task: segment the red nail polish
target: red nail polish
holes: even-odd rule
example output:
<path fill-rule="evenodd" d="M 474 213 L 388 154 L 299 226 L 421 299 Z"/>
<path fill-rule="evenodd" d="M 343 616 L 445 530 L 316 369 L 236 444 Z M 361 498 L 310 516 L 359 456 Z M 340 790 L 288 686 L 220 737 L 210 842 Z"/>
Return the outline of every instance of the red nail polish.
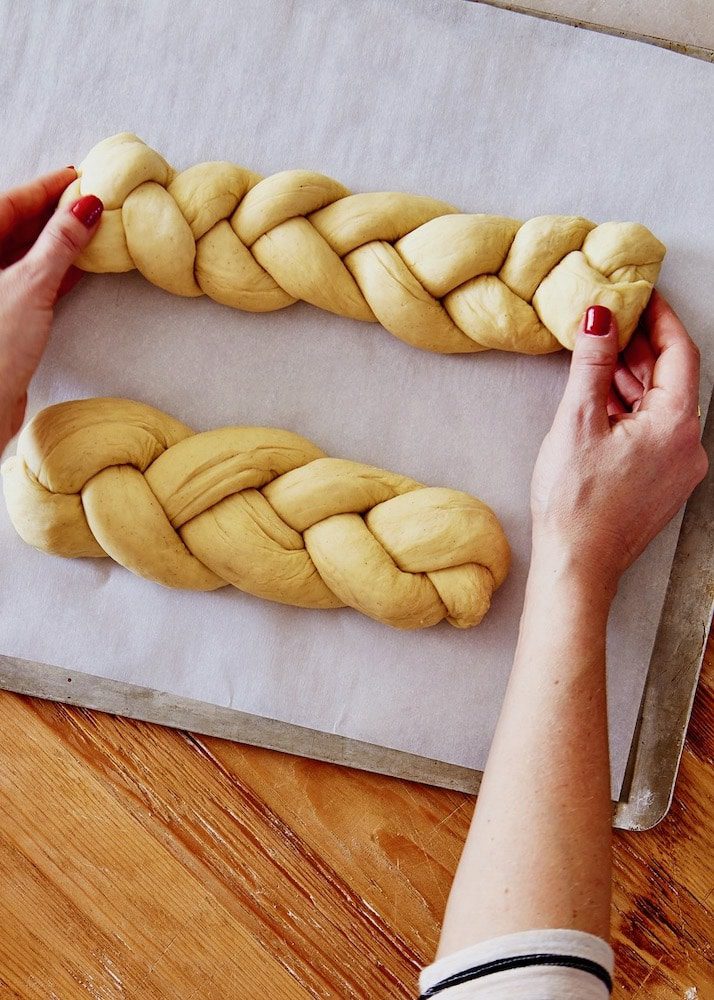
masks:
<path fill-rule="evenodd" d="M 586 333 L 596 336 L 603 336 L 607 334 L 610 328 L 611 322 L 611 311 L 607 307 L 599 305 L 588 306 L 585 316 L 585 324 L 584 329 Z"/>
<path fill-rule="evenodd" d="M 75 202 L 71 209 L 72 212 L 75 216 L 86 228 L 91 229 L 100 219 L 104 207 L 102 201 L 97 197 L 93 195 L 85 195 Z"/>
<path fill-rule="evenodd" d="M 75 170 L 76 172 L 76 169 L 74 165 L 68 165 L 64 168 L 66 169 Z"/>

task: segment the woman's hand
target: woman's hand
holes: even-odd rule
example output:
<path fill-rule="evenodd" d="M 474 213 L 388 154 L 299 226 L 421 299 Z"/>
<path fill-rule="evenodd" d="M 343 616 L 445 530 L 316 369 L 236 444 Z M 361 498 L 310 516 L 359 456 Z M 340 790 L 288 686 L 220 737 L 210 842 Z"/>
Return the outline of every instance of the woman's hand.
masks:
<path fill-rule="evenodd" d="M 620 576 L 676 513 L 708 471 L 707 456 L 701 444 L 698 412 L 699 352 L 668 303 L 655 290 L 638 331 L 618 360 L 616 327 L 607 308 L 590 307 L 576 341 L 568 384 L 552 427 L 543 444 L 533 473 L 532 490 L 534 558 L 556 570 L 565 569 L 593 589 L 613 595 Z"/>
<path fill-rule="evenodd" d="M 0 453 L 21 425 L 25 409 L 27 388 L 48 340 L 55 301 L 75 284 L 81 274 L 70 265 L 93 237 L 103 209 L 101 201 L 92 195 L 84 196 L 71 206 L 55 211 L 60 194 L 76 176 L 75 169 L 68 167 L 0 195 L 0 342 Z"/>

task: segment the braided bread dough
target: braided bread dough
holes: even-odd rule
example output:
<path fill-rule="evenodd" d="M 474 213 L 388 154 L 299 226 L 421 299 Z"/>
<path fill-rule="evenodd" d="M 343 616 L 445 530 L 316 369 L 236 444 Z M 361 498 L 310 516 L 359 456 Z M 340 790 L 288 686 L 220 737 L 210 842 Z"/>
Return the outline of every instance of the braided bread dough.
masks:
<path fill-rule="evenodd" d="M 580 319 L 589 304 L 609 306 L 619 321 L 621 347 L 630 339 L 658 276 L 665 248 L 648 229 L 638 223 L 610 222 L 599 225 L 578 216 L 541 216 L 522 223 L 502 216 L 459 214 L 454 207 L 427 197 L 400 193 L 352 193 L 330 177 L 303 170 L 285 171 L 265 178 L 229 162 L 200 163 L 179 173 L 134 134 L 121 133 L 95 145 L 79 168 L 79 177 L 62 196 L 64 204 L 90 192 L 101 198 L 106 208 L 94 240 L 78 260 L 80 268 L 98 273 L 138 270 L 153 284 L 181 296 L 207 296 L 241 310 L 261 312 L 283 308 L 300 299 L 333 313 L 365 321 L 377 321 L 402 340 L 422 349 L 444 353 L 476 352 L 492 348 L 535 355 L 572 347 Z"/>
<path fill-rule="evenodd" d="M 508 574 L 510 549 L 497 517 L 486 505 L 466 493 L 444 488 L 427 488 L 410 479 L 359 463 L 326 457 L 314 444 L 286 430 L 255 427 L 228 427 L 196 434 L 177 420 L 149 406 L 124 399 L 100 398 L 61 403 L 41 411 L 21 432 L 17 454 L 2 466 L 4 492 L 11 521 L 23 540 L 44 551 L 68 557 L 109 556 L 137 574 L 170 587 L 210 591 L 228 585 L 275 602 L 313 608 L 352 607 L 377 620 L 399 628 L 428 627 L 444 619 L 463 629 L 478 624 L 490 606 L 491 595 Z"/>

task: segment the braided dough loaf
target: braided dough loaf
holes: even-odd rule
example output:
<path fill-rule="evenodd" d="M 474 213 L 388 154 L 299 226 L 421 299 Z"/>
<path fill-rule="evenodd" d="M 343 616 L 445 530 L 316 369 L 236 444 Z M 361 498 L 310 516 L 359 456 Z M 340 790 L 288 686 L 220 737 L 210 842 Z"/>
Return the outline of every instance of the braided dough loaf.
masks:
<path fill-rule="evenodd" d="M 102 398 L 61 403 L 43 410 L 22 430 L 17 453 L 2 466 L 4 492 L 11 521 L 24 541 L 44 551 L 68 557 L 109 556 L 138 575 L 175 588 L 212 590 L 228 585 L 275 602 L 313 608 L 352 607 L 377 620 L 399 628 L 425 628 L 445 619 L 463 629 L 478 624 L 490 606 L 491 595 L 508 574 L 510 549 L 497 517 L 486 505 L 466 493 L 444 488 L 427 488 L 410 479 L 367 465 L 328 457 L 311 442 L 285 430 L 255 427 L 229 427 L 198 433 L 151 406 L 122 399 Z"/>
<path fill-rule="evenodd" d="M 150 282 L 179 296 L 208 296 L 231 307 L 259 312 L 281 309 L 300 299 L 337 314 L 365 321 L 378 321 L 400 339 L 422 349 L 444 353 L 476 352 L 491 348 L 538 355 L 573 346 L 578 324 L 588 304 L 609 306 L 618 319 L 622 346 L 630 339 L 657 279 L 666 248 L 642 224 L 621 222 L 594 223 L 578 216 L 540 216 L 524 223 L 502 216 L 459 214 L 456 208 L 428 197 L 399 193 L 350 193 L 343 185 L 324 175 L 303 170 L 289 170 L 265 178 L 229 162 L 206 162 L 177 173 L 159 154 L 134 135 L 124 132 L 97 144 L 79 167 L 79 178 L 63 194 L 64 203 L 91 192 L 101 198 L 106 208 L 96 235 L 78 265 L 92 272 L 122 272 L 137 268 Z"/>

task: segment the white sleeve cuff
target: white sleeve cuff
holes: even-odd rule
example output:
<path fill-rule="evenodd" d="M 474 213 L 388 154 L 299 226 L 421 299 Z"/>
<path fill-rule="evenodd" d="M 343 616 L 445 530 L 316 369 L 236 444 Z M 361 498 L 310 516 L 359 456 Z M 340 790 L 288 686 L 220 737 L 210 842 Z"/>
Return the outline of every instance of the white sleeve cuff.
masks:
<path fill-rule="evenodd" d="M 562 929 L 528 931 L 494 938 L 446 956 L 423 970 L 420 977 L 421 998 L 444 1000 L 561 1000 L 571 1000 L 575 995 L 581 1000 L 607 1000 L 611 990 L 614 965 L 613 950 L 603 939 L 578 931 Z"/>

